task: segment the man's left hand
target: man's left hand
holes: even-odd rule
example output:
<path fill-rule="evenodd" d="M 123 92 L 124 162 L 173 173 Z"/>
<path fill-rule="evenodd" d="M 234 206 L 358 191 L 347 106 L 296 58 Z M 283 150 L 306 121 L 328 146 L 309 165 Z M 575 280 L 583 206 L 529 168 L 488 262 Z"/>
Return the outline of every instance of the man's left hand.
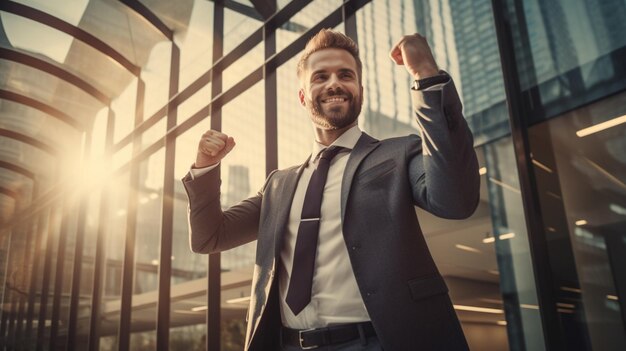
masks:
<path fill-rule="evenodd" d="M 405 35 L 393 48 L 390 52 L 390 57 L 397 65 L 404 65 L 408 72 L 417 80 L 436 75 L 438 74 L 439 70 L 427 41 L 425 37 L 417 33 L 410 35 Z"/>

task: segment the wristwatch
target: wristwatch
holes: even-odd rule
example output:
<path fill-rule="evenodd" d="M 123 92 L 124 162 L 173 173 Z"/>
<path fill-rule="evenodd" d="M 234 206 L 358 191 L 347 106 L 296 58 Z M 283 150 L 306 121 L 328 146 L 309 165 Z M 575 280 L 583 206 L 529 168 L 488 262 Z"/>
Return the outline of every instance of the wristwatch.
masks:
<path fill-rule="evenodd" d="M 423 90 L 438 84 L 446 83 L 452 78 L 444 71 L 440 71 L 437 75 L 417 80 L 414 80 L 411 89 L 416 90 Z"/>

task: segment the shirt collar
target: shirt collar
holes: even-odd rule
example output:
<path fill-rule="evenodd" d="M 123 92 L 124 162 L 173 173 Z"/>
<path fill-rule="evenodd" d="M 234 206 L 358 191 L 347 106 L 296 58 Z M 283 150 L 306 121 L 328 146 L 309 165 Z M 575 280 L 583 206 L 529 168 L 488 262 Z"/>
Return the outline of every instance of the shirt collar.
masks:
<path fill-rule="evenodd" d="M 340 146 L 350 150 L 352 150 L 355 146 L 362 134 L 362 132 L 357 124 L 346 131 L 329 146 Z M 312 160 L 316 159 L 321 151 L 327 148 L 326 146 L 314 140 L 312 148 Z"/>

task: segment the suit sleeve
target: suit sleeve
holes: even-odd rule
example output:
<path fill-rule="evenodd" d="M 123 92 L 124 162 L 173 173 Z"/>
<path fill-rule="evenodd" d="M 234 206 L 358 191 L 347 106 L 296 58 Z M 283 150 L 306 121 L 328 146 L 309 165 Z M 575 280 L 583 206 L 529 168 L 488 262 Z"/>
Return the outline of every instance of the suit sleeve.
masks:
<path fill-rule="evenodd" d="M 189 236 L 191 251 L 198 253 L 212 253 L 224 251 L 252 241 L 257 239 L 259 223 L 261 204 L 265 187 L 271 176 L 267 179 L 266 184 L 257 194 L 231 207 L 225 211 L 221 210 L 220 195 L 220 189 L 221 181 L 218 168 L 194 179 L 188 174 L 182 179 L 189 201 L 188 215 L 189 223 Z"/>
<path fill-rule="evenodd" d="M 407 145 L 407 155 L 409 172 L 414 201 L 416 205 L 440 217 L 454 219 L 462 219 L 471 216 L 478 205 L 480 182 L 477 159 L 473 146 L 473 137 L 462 113 L 462 105 L 453 81 L 451 79 L 439 89 L 422 91 L 416 90 L 411 91 L 413 103 L 421 137 L 414 136 L 414 140 Z"/>

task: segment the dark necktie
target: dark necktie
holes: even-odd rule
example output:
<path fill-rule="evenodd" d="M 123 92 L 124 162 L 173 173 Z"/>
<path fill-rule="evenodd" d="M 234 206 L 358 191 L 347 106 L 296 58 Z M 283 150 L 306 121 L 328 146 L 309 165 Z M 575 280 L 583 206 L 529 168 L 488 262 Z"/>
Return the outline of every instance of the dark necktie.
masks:
<path fill-rule="evenodd" d="M 331 161 L 342 148 L 334 146 L 322 151 L 318 164 L 312 175 L 306 191 L 297 237 L 294 254 L 294 259 L 292 271 L 286 299 L 287 304 L 296 316 L 307 306 L 311 299 L 313 277 L 320 222 L 320 211 L 324 188 L 326 181 Z"/>

